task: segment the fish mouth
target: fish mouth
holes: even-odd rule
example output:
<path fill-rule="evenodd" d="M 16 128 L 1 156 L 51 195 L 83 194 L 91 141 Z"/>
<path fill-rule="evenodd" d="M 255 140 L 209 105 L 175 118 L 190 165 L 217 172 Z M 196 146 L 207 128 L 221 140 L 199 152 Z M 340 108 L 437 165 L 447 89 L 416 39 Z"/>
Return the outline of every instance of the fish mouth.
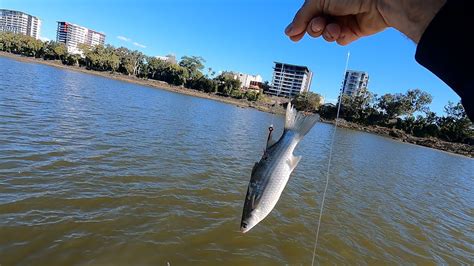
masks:
<path fill-rule="evenodd" d="M 240 230 L 240 232 L 244 234 L 248 232 L 250 229 L 245 228 L 241 227 Z"/>
<path fill-rule="evenodd" d="M 247 233 L 252 228 L 250 225 L 249 227 L 247 223 L 242 223 L 240 229 L 241 233 Z"/>

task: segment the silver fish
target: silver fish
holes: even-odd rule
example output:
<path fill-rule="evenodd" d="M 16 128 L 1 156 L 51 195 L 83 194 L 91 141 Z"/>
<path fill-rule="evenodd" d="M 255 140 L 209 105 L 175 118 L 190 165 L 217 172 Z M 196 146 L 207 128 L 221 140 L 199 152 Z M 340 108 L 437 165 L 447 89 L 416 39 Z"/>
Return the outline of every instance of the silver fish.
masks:
<path fill-rule="evenodd" d="M 289 102 L 286 113 L 284 132 L 277 142 L 271 141 L 267 142 L 267 148 L 263 156 L 259 162 L 254 165 L 249 183 L 244 205 L 241 223 L 241 232 L 246 233 L 267 216 L 275 206 L 279 199 L 283 190 L 287 183 L 292 172 L 296 167 L 302 156 L 294 156 L 293 151 L 301 140 L 311 129 L 319 119 L 319 115 L 306 115 L 296 111 Z"/>

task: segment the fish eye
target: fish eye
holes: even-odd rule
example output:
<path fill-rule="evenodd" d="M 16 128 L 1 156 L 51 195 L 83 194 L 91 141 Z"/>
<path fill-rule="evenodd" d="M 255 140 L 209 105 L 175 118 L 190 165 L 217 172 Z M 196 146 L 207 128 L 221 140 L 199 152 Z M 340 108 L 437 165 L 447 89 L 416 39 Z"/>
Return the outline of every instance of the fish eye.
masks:
<path fill-rule="evenodd" d="M 243 223 L 242 226 L 243 228 L 247 228 L 247 224 L 245 223 Z"/>

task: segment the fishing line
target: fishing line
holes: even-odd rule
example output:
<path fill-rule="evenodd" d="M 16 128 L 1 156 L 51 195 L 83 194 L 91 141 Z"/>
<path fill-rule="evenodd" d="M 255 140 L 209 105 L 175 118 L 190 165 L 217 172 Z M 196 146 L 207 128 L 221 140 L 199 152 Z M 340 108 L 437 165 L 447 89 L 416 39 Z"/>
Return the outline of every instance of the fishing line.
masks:
<path fill-rule="evenodd" d="M 343 90 L 344 84 L 342 84 L 339 94 L 338 106 L 337 111 L 334 130 L 333 131 L 330 148 L 329 157 L 326 176 L 326 182 L 322 198 L 321 206 L 318 221 L 315 239 L 315 242 L 313 250 L 312 262 L 311 264 L 312 266 L 314 265 L 317 247 L 318 241 L 321 222 L 321 216 L 322 218 L 324 204 L 329 181 L 329 173 L 331 164 L 333 148 L 334 141 L 337 128 L 341 105 L 342 100 Z M 344 72 L 344 79 L 347 72 L 350 54 L 350 52 L 348 52 L 347 56 L 345 69 Z"/>

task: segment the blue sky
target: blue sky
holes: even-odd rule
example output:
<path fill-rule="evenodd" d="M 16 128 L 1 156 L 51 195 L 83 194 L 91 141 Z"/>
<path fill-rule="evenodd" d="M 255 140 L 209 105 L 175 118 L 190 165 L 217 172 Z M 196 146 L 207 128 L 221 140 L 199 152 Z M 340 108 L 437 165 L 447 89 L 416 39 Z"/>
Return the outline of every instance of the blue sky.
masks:
<path fill-rule="evenodd" d="M 282 33 L 304 0 L 170 0 L 140 1 L 120 0 L 116 1 L 96 0 L 0 0 L 0 8 L 19 10 L 38 17 L 43 21 L 41 36 L 54 40 L 56 32 L 56 21 L 63 20 L 90 28 L 105 33 L 107 43 L 139 50 L 148 55 L 165 55 L 171 53 L 179 57 L 186 55 L 199 55 L 206 59 L 206 67 L 212 67 L 215 71 L 232 70 L 252 74 L 261 74 L 265 80 L 271 80 L 273 61 L 280 61 L 308 66 L 315 74 L 311 90 L 320 94 L 330 101 L 337 98 L 343 74 L 347 52 L 352 53 L 348 68 L 367 71 L 370 76 L 369 90 L 378 94 L 404 92 L 409 89 L 419 88 L 428 92 L 434 97 L 431 110 L 441 113 L 445 104 L 449 101 L 458 102 L 459 98 L 447 85 L 417 63 L 414 58 L 416 47 L 414 43 L 397 31 L 390 29 L 380 34 L 360 40 L 346 47 L 307 37 L 298 43 L 293 43 Z"/>

